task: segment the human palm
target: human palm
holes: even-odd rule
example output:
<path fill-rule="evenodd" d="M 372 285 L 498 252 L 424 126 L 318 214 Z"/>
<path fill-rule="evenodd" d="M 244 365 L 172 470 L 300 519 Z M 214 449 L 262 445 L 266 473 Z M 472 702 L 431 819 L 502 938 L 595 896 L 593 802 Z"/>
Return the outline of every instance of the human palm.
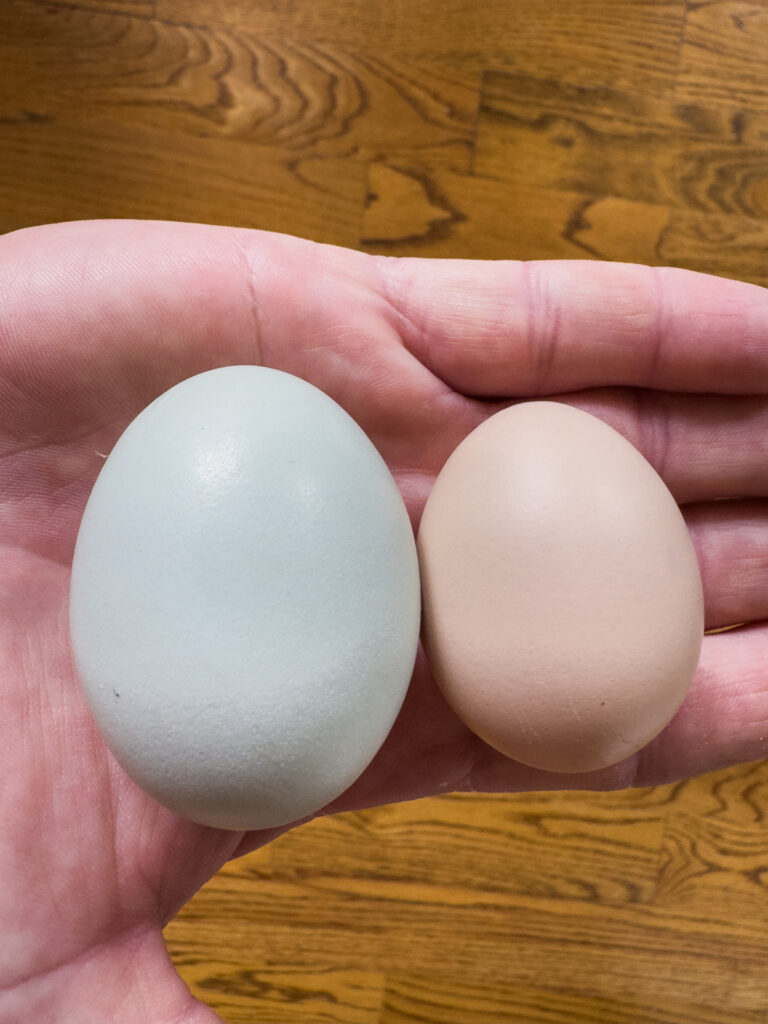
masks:
<path fill-rule="evenodd" d="M 768 589 L 762 583 L 768 560 L 768 458 L 768 292 L 756 287 L 677 271 L 591 263 L 532 264 L 383 259 L 273 234 L 202 226 L 140 222 L 87 222 L 33 229 L 0 238 L 0 708 L 0 937 L 0 1020 L 210 1022 L 219 1018 L 193 1000 L 167 960 L 160 928 L 222 863 L 277 834 L 224 832 L 181 820 L 138 790 L 110 756 L 94 727 L 71 668 L 67 627 L 68 574 L 80 516 L 103 459 L 129 421 L 158 394 L 182 379 L 219 365 L 259 362 L 302 376 L 330 394 L 362 425 L 389 464 L 416 526 L 436 473 L 461 439 L 492 412 L 516 399 L 553 395 L 597 413 L 628 436 L 650 458 L 684 508 L 702 566 L 709 628 L 742 623 L 738 630 L 705 638 L 700 666 L 687 703 L 660 737 L 633 759 L 591 776 L 559 777 L 524 767 L 493 752 L 463 726 L 440 697 L 421 652 L 405 705 L 383 749 L 359 781 L 328 810 L 342 810 L 452 790 L 593 787 L 651 784 L 762 756 L 768 748 Z"/>

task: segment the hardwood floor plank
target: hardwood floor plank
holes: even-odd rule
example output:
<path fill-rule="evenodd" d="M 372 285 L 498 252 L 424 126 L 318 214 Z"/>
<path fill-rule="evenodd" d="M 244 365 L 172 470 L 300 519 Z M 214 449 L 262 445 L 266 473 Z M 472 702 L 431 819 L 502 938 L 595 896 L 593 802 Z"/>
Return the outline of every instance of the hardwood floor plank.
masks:
<path fill-rule="evenodd" d="M 768 144 L 746 144 L 740 136 L 740 111 L 736 108 L 707 108 L 651 95 L 572 86 L 518 76 L 490 74 L 484 79 L 473 172 L 514 182 L 680 208 L 761 219 L 768 218 Z"/>
<path fill-rule="evenodd" d="M 763 835 L 759 829 L 715 819 L 703 819 L 697 815 L 678 813 L 669 815 L 664 834 L 664 852 L 655 900 L 667 906 L 696 903 L 702 895 L 708 904 L 713 897 L 728 904 L 742 896 L 754 906 L 764 905 L 765 923 L 768 928 L 768 859 Z"/>
<path fill-rule="evenodd" d="M 150 18 L 155 16 L 155 0 L 36 0 L 44 4 L 46 8 L 61 8 L 76 11 L 82 11 L 112 14 L 112 13 L 125 14 Z"/>
<path fill-rule="evenodd" d="M 57 11 L 15 0 L 0 6 L 0 62 L 7 70 L 0 78 L 0 99 L 8 117 L 26 108 L 44 116 L 88 108 L 95 117 L 119 121 L 121 125 L 205 138 L 242 139 L 292 155 L 367 160 L 405 156 L 468 170 L 477 112 L 478 91 L 475 76 L 447 74 L 438 66 L 375 53 L 357 53 L 334 44 L 230 30 L 111 15 L 96 17 L 86 11 L 63 8 Z"/>
<path fill-rule="evenodd" d="M 768 223 L 764 220 L 750 220 L 746 218 L 707 215 L 694 212 L 676 211 L 671 214 L 669 227 L 665 230 L 658 247 L 658 261 L 660 265 L 677 266 L 725 277 L 751 282 L 768 287 Z"/>
<path fill-rule="evenodd" d="M 74 218 L 146 218 L 225 223 L 285 232 L 352 247 L 359 239 L 359 214 L 366 188 L 364 164 L 348 160 L 314 158 L 289 160 L 284 154 L 233 139 L 202 139 L 178 134 L 170 146 L 168 136 L 154 128 L 127 127 L 111 121 L 61 117 L 27 120 L 4 126 L 3 172 L 0 178 L 0 229 Z"/>
<path fill-rule="evenodd" d="M 420 976 L 405 973 L 388 976 L 380 1024 L 437 1024 L 459 1021 L 463 1024 L 483 1024 L 507 1022 L 518 1024 L 619 1024 L 736 1024 L 764 1024 L 762 1011 L 734 1011 L 730 1009 L 658 999 L 651 986 L 634 994 L 632 999 L 619 1000 L 597 996 L 575 989 L 549 989 L 543 976 L 541 987 L 515 986 L 490 986 L 472 983 L 453 976 L 438 975 Z"/>
<path fill-rule="evenodd" d="M 393 255 L 487 259 L 591 259 L 673 266 L 768 285 L 768 220 L 722 215 L 630 200 L 504 182 L 495 179 L 438 170 L 420 173 L 373 163 L 371 167 L 362 243 L 367 251 Z"/>
<path fill-rule="evenodd" d="M 258 1024 L 290 1024 L 310 1021 L 319 1024 L 376 1024 L 380 1021 L 384 994 L 384 976 L 377 973 L 321 967 L 314 969 L 303 967 L 263 967 L 251 969 L 235 962 L 199 960 L 187 977 L 197 994 L 231 1024 L 254 1024 L 254 1012 L 258 1013 Z"/>
<path fill-rule="evenodd" d="M 428 1000 L 444 1006 L 434 1020 L 457 1020 L 457 1012 L 439 1001 L 464 1000 L 470 1012 L 483 988 L 491 1005 L 509 998 L 508 990 L 548 988 L 554 1005 L 565 993 L 574 1005 L 617 1004 L 632 1021 L 631 1011 L 639 1001 L 652 1021 L 664 1006 L 671 1007 L 669 1020 L 694 1021 L 697 1007 L 707 1007 L 713 1021 L 757 1020 L 768 1003 L 768 978 L 765 973 L 765 904 L 756 904 L 750 917 L 730 913 L 727 904 L 663 895 L 659 903 L 614 905 L 591 894 L 546 896 L 513 892 L 514 881 L 481 892 L 476 877 L 483 858 L 429 819 L 429 811 L 446 800 L 424 801 L 419 829 L 403 829 L 391 850 L 393 869 L 389 876 L 370 877 L 371 845 L 359 828 L 358 815 L 318 821 L 274 843 L 270 869 L 261 868 L 257 885 L 226 867 L 165 930 L 184 977 L 192 978 L 183 965 L 224 957 L 256 964 L 286 965 L 308 971 L 318 964 L 368 972 L 373 964 L 388 977 L 407 972 L 437 979 Z M 466 869 L 433 879 L 409 875 L 409 866 L 425 845 L 434 847 L 434 859 L 465 859 Z M 545 880 L 566 852 L 548 835 L 530 855 Z M 485 798 L 485 830 L 518 801 L 514 796 Z M 201 922 L 231 917 L 237 929 L 231 938 L 205 936 Z M 572 794 L 573 806 L 585 821 L 593 807 L 600 818 L 600 794 Z M 347 859 L 336 871 L 337 830 L 347 831 Z M 457 992 L 445 992 L 439 978 L 455 978 Z M 480 810 L 468 827 L 483 835 Z M 296 850 L 314 832 L 306 858 Z M 380 809 L 394 823 L 398 809 Z M 380 846 L 390 843 L 385 832 L 377 833 Z M 723 828 L 716 834 L 727 839 L 734 834 Z M 517 864 L 510 858 L 509 875 L 514 876 Z M 756 839 L 747 840 L 751 858 Z M 245 859 L 259 862 L 261 851 Z M 740 826 L 739 841 L 745 843 L 745 830 Z M 732 860 L 723 870 L 733 872 Z"/>
<path fill-rule="evenodd" d="M 436 170 L 417 175 L 397 167 L 372 164 L 367 205 L 363 221 L 363 244 L 367 250 L 398 255 L 500 259 L 571 259 L 594 258 L 632 262 L 657 262 L 658 243 L 671 218 L 668 208 L 616 199 L 597 199 L 586 194 L 504 182 L 497 179 Z"/>
<path fill-rule="evenodd" d="M 688 0 L 676 95 L 682 101 L 693 102 L 738 104 L 751 111 L 768 112 L 768 6 L 761 0 L 710 0 L 706 3 Z"/>
<path fill-rule="evenodd" d="M 375 942 L 386 953 L 392 940 L 410 943 L 411 922 L 419 912 L 420 930 L 438 957 L 454 957 L 452 942 L 457 944 L 455 956 L 461 956 L 470 940 L 490 944 L 513 936 L 546 946 L 552 943 L 577 950 L 583 945 L 597 945 L 618 964 L 631 951 L 643 956 L 649 935 L 656 935 L 656 945 L 647 948 L 649 962 L 658 955 L 713 958 L 726 954 L 711 941 L 713 934 L 732 945 L 726 957 L 741 960 L 745 969 L 763 962 L 765 923 L 763 912 L 746 920 L 731 915 L 726 905 L 652 902 L 618 904 L 582 896 L 519 894 L 508 890 L 467 886 L 458 878 L 445 883 L 393 877 L 369 878 L 364 869 L 341 877 L 317 864 L 299 874 L 276 870 L 257 887 L 223 871 L 220 891 L 199 893 L 184 916 L 188 921 L 216 907 L 233 909 L 243 900 L 258 919 L 258 925 L 275 936 L 283 933 L 289 943 L 291 928 L 332 935 L 345 956 L 356 956 L 354 942 Z M 461 925 L 462 937 L 445 932 L 446 923 L 454 918 Z M 240 923 L 241 934 L 251 936 L 255 927 L 246 920 Z M 502 949 L 495 952 L 495 970 L 501 970 Z M 675 954 L 674 950 L 678 930 L 686 935 Z M 758 910 L 765 910 L 764 894 L 760 894 Z M 354 905 L 354 920 L 343 910 Z"/>
<path fill-rule="evenodd" d="M 690 813 L 694 813 L 703 819 L 725 820 L 746 826 L 763 825 L 768 821 L 768 762 L 756 762 L 732 767 L 715 774 L 687 780 L 680 790 L 681 798 L 669 805 L 670 809 L 683 806 Z"/>
<path fill-rule="evenodd" d="M 448 5 L 436 0 L 375 0 L 257 0 L 231 0 L 224 6 L 216 0 L 195 0 L 194 15 L 207 25 L 227 25 L 259 33 L 281 31 L 315 42 L 333 41 L 368 53 L 397 54 L 441 60 L 446 68 L 479 71 L 487 67 L 508 67 L 595 83 L 638 84 L 661 91 L 672 87 L 677 66 L 680 34 L 685 10 L 684 0 L 595 0 L 586 6 L 581 0 L 539 0 L 534 5 L 523 0 L 488 0 L 480 5 L 472 0 L 456 0 Z M 191 11 L 187 0 L 157 0 L 158 15 L 172 21 L 189 22 Z"/>
<path fill-rule="evenodd" d="M 330 819 L 322 831 L 313 827 L 285 837 L 273 849 L 273 867 L 287 878 L 301 877 L 323 859 L 330 877 L 354 876 L 373 880 L 396 879 L 428 885 L 457 885 L 476 890 L 478 899 L 497 893 L 592 900 L 618 905 L 648 901 L 655 896 L 664 822 L 658 808 L 635 808 L 627 801 L 621 810 L 602 811 L 599 807 L 587 823 L 573 810 L 573 800 L 534 794 L 503 806 L 503 814 L 494 798 L 454 796 Z M 547 842 L 552 855 L 542 864 L 536 853 Z"/>

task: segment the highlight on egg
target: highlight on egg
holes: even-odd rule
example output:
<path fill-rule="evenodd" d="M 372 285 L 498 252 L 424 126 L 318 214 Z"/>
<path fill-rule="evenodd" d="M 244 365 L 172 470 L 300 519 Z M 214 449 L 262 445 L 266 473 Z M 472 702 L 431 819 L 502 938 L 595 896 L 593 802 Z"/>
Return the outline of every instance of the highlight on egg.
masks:
<path fill-rule="evenodd" d="M 554 772 L 587 772 L 610 766 L 639 751 L 661 731 L 682 704 L 697 666 L 704 630 L 702 585 L 695 551 L 682 514 L 665 484 L 644 457 L 621 435 L 598 418 L 564 403 L 530 400 L 494 414 L 466 438 L 447 460 L 428 498 L 418 533 L 423 609 L 423 639 L 438 685 L 460 718 L 489 745 L 518 762 Z"/>
<path fill-rule="evenodd" d="M 232 829 L 272 828 L 309 816 L 339 796 L 366 768 L 384 741 L 402 704 L 414 666 L 420 622 L 419 575 L 413 530 L 397 486 L 379 453 L 357 423 L 325 393 L 291 374 L 256 366 L 230 366 L 203 373 L 177 384 L 141 412 L 120 437 L 97 478 L 82 518 L 73 561 L 70 598 L 70 631 L 75 668 L 98 728 L 118 762 L 139 786 L 178 814 L 200 823 Z"/>

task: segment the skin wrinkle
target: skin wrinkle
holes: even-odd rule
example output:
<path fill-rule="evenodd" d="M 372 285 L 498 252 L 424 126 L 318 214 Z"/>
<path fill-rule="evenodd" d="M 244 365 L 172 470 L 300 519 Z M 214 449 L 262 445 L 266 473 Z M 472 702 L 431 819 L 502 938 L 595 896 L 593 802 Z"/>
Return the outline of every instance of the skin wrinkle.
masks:
<path fill-rule="evenodd" d="M 707 583 L 711 576 L 711 571 L 708 552 L 707 545 L 703 543 L 697 531 L 691 529 L 689 524 L 689 531 L 694 547 L 704 590 L 705 600 L 705 613 L 709 606 L 707 599 Z M 705 629 L 712 628 L 712 625 L 705 620 Z M 684 515 L 686 510 L 682 510 Z"/>
<path fill-rule="evenodd" d="M 124 929 L 119 929 L 113 935 L 102 938 L 98 945 L 96 942 L 47 968 L 41 971 L 31 971 L 21 977 L 10 986 L 0 984 L 0 996 L 16 992 L 33 983 L 42 979 L 51 979 L 58 973 L 76 967 L 81 964 L 85 964 L 102 950 L 104 946 L 112 944 L 116 939 L 130 935 L 134 931 L 147 932 L 152 926 L 149 922 L 143 921 Z"/>
<path fill-rule="evenodd" d="M 418 348 L 428 351 L 428 339 L 422 327 L 418 325 L 407 311 L 402 294 L 402 282 L 398 286 L 401 292 L 397 297 L 393 289 L 395 278 L 392 272 L 398 268 L 397 257 L 381 256 L 374 256 L 372 266 L 378 270 L 377 291 L 383 300 L 387 311 L 393 313 L 395 323 L 392 324 L 399 338 L 401 344 L 415 360 L 428 369 L 426 363 L 415 355 L 413 338 L 418 339 Z M 449 385 L 435 374 L 430 368 L 428 371 L 434 380 L 441 385 L 447 393 L 452 391 Z"/>
<path fill-rule="evenodd" d="M 762 535 L 761 526 L 768 513 L 768 502 L 753 499 L 746 501 L 732 501 L 729 507 L 719 502 L 714 508 L 706 503 L 688 505 L 683 510 L 699 559 L 708 610 L 707 628 L 716 628 L 735 624 L 740 604 L 746 599 L 753 601 L 763 614 L 768 614 L 768 597 L 765 593 L 765 574 L 768 569 L 768 543 Z M 725 592 L 718 595 L 717 584 L 718 578 L 717 565 L 727 561 L 732 568 L 725 585 Z M 748 545 L 740 543 L 729 534 L 728 529 L 734 523 L 749 541 Z"/>
<path fill-rule="evenodd" d="M 643 388 L 635 388 L 631 391 L 634 401 L 634 434 L 636 445 L 661 478 L 666 483 L 668 479 L 667 466 L 670 454 L 671 436 L 668 411 L 662 393 L 658 398 L 654 392 Z"/>
<path fill-rule="evenodd" d="M 426 335 L 403 306 L 402 296 L 396 297 L 392 289 L 393 277 L 391 271 L 398 266 L 397 257 L 373 256 L 369 264 L 375 271 L 375 290 L 385 304 L 380 314 L 396 334 L 399 344 L 412 360 L 413 369 L 418 372 L 435 392 L 429 399 L 430 404 L 437 412 L 438 406 L 446 406 L 446 422 L 459 425 L 464 416 L 464 410 L 460 407 L 462 396 L 415 354 L 413 338 L 419 337 L 419 346 L 426 346 Z M 469 399 L 473 414 L 466 428 L 459 431 L 461 438 L 467 434 L 494 410 L 485 401 Z M 450 433 L 441 444 L 440 467 L 459 441 L 450 427 Z M 430 471 L 420 471 L 418 467 L 411 465 L 406 471 L 411 478 L 418 475 L 425 479 L 434 479 Z M 420 519 L 421 509 L 414 514 L 409 507 L 409 513 L 416 529 Z M 397 469 L 389 460 L 393 474 L 399 481 Z M 433 432 L 429 442 L 434 446 L 438 440 Z M 424 494 L 425 500 L 429 489 Z"/>
<path fill-rule="evenodd" d="M 248 299 L 248 306 L 251 318 L 252 336 L 252 343 L 255 349 L 253 362 L 257 365 L 270 365 L 264 361 L 263 342 L 263 333 L 261 321 L 259 294 L 255 279 L 256 275 L 249 250 L 243 247 L 239 238 L 235 237 L 234 243 L 240 255 L 242 272 Z"/>
<path fill-rule="evenodd" d="M 139 987 L 146 976 L 141 970 L 140 961 L 146 946 L 161 946 L 162 940 L 159 929 L 144 921 L 118 933 L 109 940 L 108 946 L 91 947 L 72 957 L 65 960 L 49 971 L 30 974 L 11 987 L 0 988 L 0 1016 L 3 1012 L 3 1002 L 8 1003 L 13 996 L 12 1006 L 30 1005 L 35 996 L 35 987 L 43 988 L 42 999 L 51 1002 L 50 991 L 55 984 L 60 983 L 68 995 L 76 985 L 77 975 L 86 973 L 93 964 L 101 959 L 105 949 L 112 954 L 114 965 L 109 974 L 111 992 L 120 992 L 122 999 L 114 1004 L 115 1016 L 110 1015 L 105 1024 L 118 1018 L 128 997 L 132 995 L 140 999 L 142 1013 L 136 1019 L 149 1020 L 148 1014 L 155 1008 L 147 1005 L 145 995 Z M 209 1009 L 198 1002 L 176 973 L 167 958 L 162 964 L 163 972 L 173 985 L 173 1001 L 176 1005 L 173 1016 L 152 1017 L 152 1024 L 170 1024 L 177 1021 L 192 1024 L 199 1017 L 202 1024 L 221 1020 Z M 122 981 L 127 983 L 126 991 L 122 992 Z M 90 1004 L 85 1012 L 90 1011 Z"/>
<path fill-rule="evenodd" d="M 84 471 L 82 477 L 50 486 L 39 494 L 15 494 L 0 500 L 0 527 L 5 536 L 0 539 L 0 544 L 17 553 L 25 553 L 66 568 L 70 566 L 75 537 L 76 523 L 70 528 L 73 517 L 78 521 L 83 493 L 87 494 L 95 477 Z M 42 520 L 37 540 L 24 541 L 14 526 L 24 526 L 29 517 L 29 512 L 24 509 L 28 503 L 34 510 L 34 519 Z M 50 508 L 50 498 L 58 496 L 58 504 Z M 44 507 L 38 511 L 38 504 Z"/>
<path fill-rule="evenodd" d="M 421 358 L 416 353 L 416 349 L 429 351 L 428 336 L 408 312 L 402 295 L 395 295 L 392 288 L 394 276 L 391 272 L 398 266 L 398 257 L 372 256 L 372 266 L 378 270 L 376 290 L 384 302 L 383 314 L 397 334 L 400 344 L 412 359 L 415 366 L 437 391 L 431 399 L 432 403 L 450 407 L 450 422 L 458 422 L 462 416 L 461 399 L 469 403 L 473 413 L 471 421 L 461 433 L 461 437 L 465 436 L 488 416 L 512 403 L 474 396 L 456 389 L 452 386 Z M 446 440 L 445 450 L 440 459 L 440 467 L 444 463 L 460 439 L 453 436 L 453 430 Z M 412 466 L 408 471 L 412 475 L 415 471 Z M 393 473 L 397 478 L 397 472 L 393 468 Z"/>
<path fill-rule="evenodd" d="M 486 745 L 474 734 L 469 733 L 465 739 L 466 752 L 459 756 L 454 745 L 452 756 L 456 763 L 455 775 L 440 781 L 440 792 L 463 792 L 472 791 L 472 780 L 476 771 L 481 749 Z M 440 753 L 439 746 L 435 752 Z"/>
<path fill-rule="evenodd" d="M 562 305 L 559 299 L 544 282 L 541 263 L 536 262 L 522 262 L 522 266 L 528 317 L 524 347 L 529 365 L 535 368 L 526 391 L 533 395 L 547 394 L 547 386 L 552 374 L 552 369 L 557 360 L 562 326 Z"/>
<path fill-rule="evenodd" d="M 670 328 L 671 318 L 669 313 L 668 290 L 665 276 L 659 267 L 648 268 L 648 273 L 655 286 L 656 312 L 654 323 L 654 329 L 651 333 L 651 340 L 648 346 L 649 350 L 649 358 L 647 374 L 648 387 L 653 387 L 653 381 L 658 379 L 664 351 L 672 334 Z"/>

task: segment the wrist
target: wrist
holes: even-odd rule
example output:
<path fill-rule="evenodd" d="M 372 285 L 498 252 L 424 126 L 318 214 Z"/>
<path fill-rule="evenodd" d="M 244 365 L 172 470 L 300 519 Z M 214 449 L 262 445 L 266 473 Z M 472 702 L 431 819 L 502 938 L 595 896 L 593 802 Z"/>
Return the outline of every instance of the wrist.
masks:
<path fill-rule="evenodd" d="M 109 942 L 88 950 L 76 958 L 42 974 L 26 978 L 0 992 L 0 1024 L 15 1024 L 19 1021 L 44 1021 L 48 1024 L 221 1024 L 220 1018 L 211 1010 L 195 999 L 172 965 L 159 929 L 150 925 L 143 925 L 120 934 Z"/>

